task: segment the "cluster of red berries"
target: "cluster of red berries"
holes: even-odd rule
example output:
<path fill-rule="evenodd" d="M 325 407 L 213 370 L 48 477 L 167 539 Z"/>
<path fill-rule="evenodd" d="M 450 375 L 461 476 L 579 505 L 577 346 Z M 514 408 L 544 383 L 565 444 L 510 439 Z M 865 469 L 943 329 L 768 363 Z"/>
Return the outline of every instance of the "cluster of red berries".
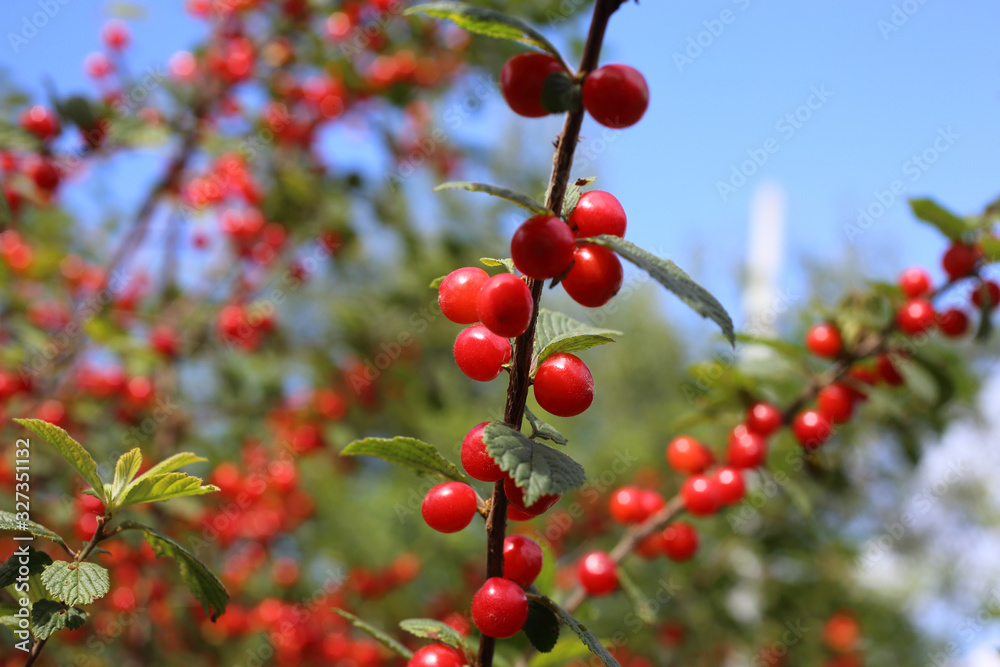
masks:
<path fill-rule="evenodd" d="M 633 125 L 641 119 L 648 107 L 649 91 L 644 76 L 637 70 L 624 64 L 608 64 L 587 74 L 582 81 L 581 91 L 583 105 L 596 121 L 608 127 L 619 129 Z M 541 117 L 564 109 L 549 110 L 543 101 L 547 79 L 552 76 L 571 77 L 559 60 L 548 54 L 531 52 L 517 55 L 510 59 L 501 70 L 500 79 L 501 92 L 511 109 L 517 114 L 527 117 Z"/>

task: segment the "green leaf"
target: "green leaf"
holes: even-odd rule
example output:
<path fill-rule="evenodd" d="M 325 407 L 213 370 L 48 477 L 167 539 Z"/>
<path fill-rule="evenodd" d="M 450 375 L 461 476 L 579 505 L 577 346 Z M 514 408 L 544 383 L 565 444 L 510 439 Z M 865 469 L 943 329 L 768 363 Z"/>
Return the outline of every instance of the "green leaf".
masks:
<path fill-rule="evenodd" d="M 633 607 L 637 618 L 644 623 L 648 625 L 655 623 L 656 617 L 648 604 L 648 596 L 644 595 L 638 586 L 627 573 L 623 567 L 619 566 L 617 572 L 620 585 L 623 591 Z"/>
<path fill-rule="evenodd" d="M 579 111 L 582 106 L 582 86 L 565 72 L 560 71 L 550 74 L 543 83 L 541 102 L 543 109 L 551 114 Z"/>
<path fill-rule="evenodd" d="M 589 655 L 590 651 L 587 646 L 579 642 L 576 637 L 571 636 L 560 640 L 550 653 L 540 653 L 533 656 L 528 663 L 528 667 L 563 667 Z"/>
<path fill-rule="evenodd" d="M 589 243 L 596 243 L 613 249 L 621 256 L 646 271 L 657 281 L 703 317 L 710 319 L 718 325 L 729 342 L 735 347 L 734 327 L 729 314 L 713 295 L 692 279 L 672 261 L 660 258 L 619 237 L 610 235 L 603 235 L 583 240 Z"/>
<path fill-rule="evenodd" d="M 94 563 L 84 562 L 80 563 L 64 561 L 56 561 L 45 569 L 41 576 L 42 583 L 55 600 L 64 602 L 69 605 L 88 604 L 106 595 L 110 589 L 109 575 L 108 570 Z"/>
<path fill-rule="evenodd" d="M 3 192 L 3 180 L 0 178 L 0 227 L 5 228 L 5 229 L 11 226 L 13 222 L 12 214 L 7 201 L 7 196 Z M 4 145 L 1 138 L 0 140 L 0 145 Z"/>
<path fill-rule="evenodd" d="M 515 18 L 494 10 L 459 2 L 435 2 L 411 7 L 404 11 L 404 16 L 422 12 L 433 17 L 452 21 L 464 29 L 471 32 L 497 38 L 517 41 L 546 51 L 552 55 L 566 67 L 564 60 L 556 48 L 542 35 L 532 27 Z"/>
<path fill-rule="evenodd" d="M 349 612 L 338 608 L 333 608 L 333 611 L 350 622 L 353 626 L 366 633 L 397 654 L 408 660 L 413 657 L 413 652 L 385 633 L 375 628 Z"/>
<path fill-rule="evenodd" d="M 567 185 L 563 200 L 562 214 L 564 218 L 568 218 L 577 205 L 582 194 L 582 188 L 587 186 L 596 181 L 596 177 L 580 178 L 573 182 Z"/>
<path fill-rule="evenodd" d="M 548 653 L 554 648 L 559 638 L 560 626 L 560 621 L 553 611 L 541 603 L 532 599 L 529 603 L 528 617 L 523 629 L 524 633 L 534 648 L 542 653 Z"/>
<path fill-rule="evenodd" d="M 138 473 L 142 464 L 142 456 L 139 448 L 135 448 L 121 455 L 116 464 L 111 493 L 112 499 L 117 500 L 122 492 L 132 481 Z"/>
<path fill-rule="evenodd" d="M 97 115 L 94 108 L 86 97 L 79 95 L 71 95 L 63 100 L 54 102 L 54 106 L 61 118 L 74 124 L 82 130 L 92 130 L 97 124 Z"/>
<path fill-rule="evenodd" d="M 213 622 L 224 613 L 230 596 L 221 581 L 201 561 L 175 540 L 151 527 L 132 521 L 125 521 L 120 524 L 121 530 L 140 530 L 158 557 L 169 557 L 175 559 L 178 563 L 181 575 L 191 592 L 201 603 L 204 610 L 210 617 Z"/>
<path fill-rule="evenodd" d="M 48 539 L 60 545 L 65 549 L 70 550 L 64 539 L 56 533 L 45 527 L 32 521 L 19 521 L 14 513 L 4 511 L 0 511 L 0 530 L 11 531 L 19 531 L 28 532 L 36 536 Z"/>
<path fill-rule="evenodd" d="M 203 483 L 200 478 L 177 472 L 172 472 L 153 476 L 145 476 L 131 485 L 121 498 L 116 507 L 120 508 L 147 503 L 164 501 L 178 497 L 201 495 L 217 492 L 219 487 Z"/>
<path fill-rule="evenodd" d="M 525 416 L 531 426 L 532 432 L 528 437 L 532 439 L 539 438 L 548 440 L 561 445 L 567 445 L 568 439 L 552 426 L 541 420 L 527 408 L 525 408 Z"/>
<path fill-rule="evenodd" d="M 947 369 L 920 355 L 916 355 L 910 358 L 911 362 L 919 366 L 932 378 L 936 385 L 936 396 L 935 407 L 940 408 L 953 399 L 957 391 L 955 383 Z"/>
<path fill-rule="evenodd" d="M 88 614 L 83 609 L 47 599 L 43 599 L 33 603 L 31 611 L 32 632 L 36 639 L 45 640 L 58 631 L 64 629 L 74 630 L 82 626 L 86 620 Z"/>
<path fill-rule="evenodd" d="M 983 251 L 985 259 L 989 263 L 1000 261 L 1000 239 L 988 235 L 984 235 L 979 239 L 979 244 Z"/>
<path fill-rule="evenodd" d="M 96 462 L 81 444 L 76 441 L 64 430 L 54 425 L 39 419 L 14 419 L 13 421 L 29 429 L 41 437 L 57 451 L 93 488 L 106 505 L 111 504 L 102 481 L 98 474 Z"/>
<path fill-rule="evenodd" d="M 552 215 L 551 211 L 525 194 L 515 192 L 511 190 L 488 184 L 475 182 L 446 182 L 433 188 L 434 193 L 446 190 L 466 190 L 472 192 L 481 192 L 505 199 L 514 203 L 535 215 L 545 214 Z"/>
<path fill-rule="evenodd" d="M 795 478 L 785 474 L 781 480 L 776 480 L 777 484 L 804 518 L 810 518 L 813 514 L 813 504 L 812 499 L 804 487 Z"/>
<path fill-rule="evenodd" d="M 804 346 L 795 344 L 781 339 L 759 337 L 740 333 L 736 333 L 736 340 L 742 343 L 765 346 L 777 352 L 784 357 L 799 360 L 811 358 L 811 354 Z"/>
<path fill-rule="evenodd" d="M 418 637 L 425 638 L 451 646 L 464 652 L 468 655 L 471 651 L 463 636 L 450 626 L 438 620 L 425 618 L 405 619 L 399 623 L 399 627 L 405 631 Z"/>
<path fill-rule="evenodd" d="M 13 629 L 19 629 L 20 617 L 15 614 L 23 607 L 18 603 L 13 604 L 0 604 L 0 626 L 7 627 Z"/>
<path fill-rule="evenodd" d="M 4 121 L 0 121 L 0 145 L 9 150 L 15 150 L 37 151 L 41 146 L 42 142 L 34 135 L 28 132 L 19 126 Z"/>
<path fill-rule="evenodd" d="M 19 554 L 15 552 L 0 568 L 0 590 L 15 583 L 19 575 L 19 570 L 22 565 L 28 566 L 28 576 L 42 573 L 47 566 L 53 563 L 52 559 L 48 554 L 34 550 L 32 546 L 27 546 L 27 554 Z M 26 557 L 27 563 L 21 561 Z"/>
<path fill-rule="evenodd" d="M 929 223 L 935 227 L 951 240 L 961 240 L 964 233 L 968 231 L 966 223 L 959 217 L 942 207 L 931 199 L 909 199 L 911 209 L 916 217 L 921 220 Z"/>
<path fill-rule="evenodd" d="M 938 382 L 936 378 L 929 372 L 925 366 L 918 364 L 911 360 L 898 355 L 892 355 L 891 362 L 898 370 L 905 380 L 905 385 L 909 391 L 927 405 L 939 405 L 940 396 Z"/>
<path fill-rule="evenodd" d="M 389 439 L 371 437 L 355 441 L 347 445 L 339 454 L 343 456 L 371 456 L 424 473 L 433 474 L 457 481 L 468 482 L 467 478 L 454 465 L 443 458 L 434 446 L 414 438 L 400 436 Z"/>
<path fill-rule="evenodd" d="M 443 281 L 447 276 L 440 276 L 436 278 L 429 284 L 429 288 L 434 289 L 438 289 Z"/>
<path fill-rule="evenodd" d="M 530 439 L 502 422 L 492 421 L 484 429 L 483 438 L 487 451 L 500 467 L 512 477 L 518 487 L 524 489 L 524 503 L 531 506 L 543 495 L 561 494 L 569 490 L 580 487 L 586 480 L 584 469 L 579 463 L 561 451 Z"/>
<path fill-rule="evenodd" d="M 578 636 L 583 644 L 606 665 L 610 667 L 620 667 L 620 665 L 593 633 L 577 620 L 567 611 L 550 599 L 543 595 L 535 595 L 534 598 L 540 601 L 559 616 L 562 621 Z"/>
<path fill-rule="evenodd" d="M 171 456 L 152 467 L 136 479 L 133 484 L 149 476 L 153 476 L 175 471 L 182 467 L 196 463 L 207 461 L 205 458 L 189 452 L 182 452 Z"/>
<path fill-rule="evenodd" d="M 491 267 L 503 266 L 509 273 L 517 275 L 517 272 L 512 259 L 508 258 L 481 258 L 480 262 L 486 266 Z"/>
<path fill-rule="evenodd" d="M 577 352 L 603 344 L 615 342 L 614 337 L 624 335 L 619 331 L 594 327 L 577 321 L 563 314 L 540 308 L 536 324 L 534 348 L 537 352 L 537 363 L 540 363 L 550 356 L 560 352 Z"/>

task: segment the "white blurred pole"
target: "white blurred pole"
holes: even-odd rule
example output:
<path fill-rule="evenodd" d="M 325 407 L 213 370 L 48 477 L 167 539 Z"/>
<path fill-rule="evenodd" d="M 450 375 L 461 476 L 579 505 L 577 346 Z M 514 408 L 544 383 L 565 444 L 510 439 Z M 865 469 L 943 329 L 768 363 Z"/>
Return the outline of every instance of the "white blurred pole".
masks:
<path fill-rule="evenodd" d="M 745 320 L 742 330 L 758 337 L 772 337 L 775 333 L 778 314 L 775 310 L 778 298 L 778 281 L 781 271 L 784 253 L 786 205 L 785 191 L 778 183 L 769 182 L 761 185 L 754 192 L 751 204 L 748 235 L 747 280 L 743 296 Z M 769 348 L 756 345 L 745 345 L 741 353 L 742 360 L 749 361 L 767 358 L 770 352 Z"/>

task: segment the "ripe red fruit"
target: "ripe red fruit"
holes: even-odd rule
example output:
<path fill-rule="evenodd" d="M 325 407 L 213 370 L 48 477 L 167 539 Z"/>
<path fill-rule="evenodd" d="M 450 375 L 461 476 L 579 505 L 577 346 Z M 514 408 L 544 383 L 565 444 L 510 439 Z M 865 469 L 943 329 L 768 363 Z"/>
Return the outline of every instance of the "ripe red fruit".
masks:
<path fill-rule="evenodd" d="M 594 191 L 584 192 L 568 218 L 570 226 L 575 229 L 576 238 L 586 238 L 605 234 L 623 237 L 625 233 L 627 224 L 626 214 L 618 199 L 608 192 Z"/>
<path fill-rule="evenodd" d="M 574 235 L 567 224 L 556 216 L 539 215 L 531 218 L 522 223 L 513 236 L 511 243 L 511 257 L 517 269 L 529 277 L 542 280 L 560 275 L 568 269 L 573 260 L 576 247 Z"/>
<path fill-rule="evenodd" d="M 499 376 L 502 371 L 502 366 L 511 359 L 511 346 L 508 340 L 489 331 L 485 326 L 479 324 L 467 328 L 460 333 L 456 339 L 453 350 L 456 362 L 462 372 L 472 379 L 480 381 L 490 381 Z"/>
<path fill-rule="evenodd" d="M 583 87 L 583 105 L 598 123 L 613 128 L 624 128 L 635 124 L 642 118 L 648 106 L 649 92 L 647 84 L 642 74 L 634 68 L 621 64 L 611 64 L 598 68 L 586 77 Z"/>
<path fill-rule="evenodd" d="M 839 332 L 834 325 L 828 323 L 816 324 L 808 330 L 805 339 L 805 343 L 808 349 L 814 354 L 820 357 L 827 358 L 835 358 L 842 352 L 842 340 Z"/>
<path fill-rule="evenodd" d="M 112 20 L 107 23 L 102 30 L 102 38 L 107 47 L 111 49 L 118 50 L 122 49 L 129 43 L 130 37 L 127 25 L 123 21 L 117 20 Z"/>
<path fill-rule="evenodd" d="M 720 500 L 723 505 L 731 505 L 741 501 L 745 494 L 745 484 L 740 470 L 733 467 L 720 467 L 714 471 L 714 478 L 717 487 Z"/>
<path fill-rule="evenodd" d="M 645 559 L 650 560 L 664 554 L 664 542 L 662 532 L 657 531 L 648 536 L 639 542 L 636 547 L 636 552 Z"/>
<path fill-rule="evenodd" d="M 642 489 L 639 498 L 640 510 L 641 508 L 640 522 L 645 521 L 667 505 L 665 499 L 657 492 L 652 490 Z"/>
<path fill-rule="evenodd" d="M 848 421 L 853 414 L 854 402 L 854 396 L 850 389 L 839 383 L 833 383 L 819 390 L 817 397 L 818 409 L 834 423 L 843 423 Z"/>
<path fill-rule="evenodd" d="M 179 335 L 175 329 L 168 325 L 157 325 L 152 328 L 150 332 L 150 343 L 152 348 L 161 355 L 172 358 L 176 356 L 179 350 L 180 344 L 180 339 Z"/>
<path fill-rule="evenodd" d="M 583 556 L 578 565 L 578 576 L 580 584 L 589 596 L 601 596 L 609 594 L 618 588 L 619 583 L 616 564 L 608 553 L 601 551 L 591 551 Z"/>
<path fill-rule="evenodd" d="M 644 510 L 642 506 L 642 496 L 645 490 L 632 486 L 626 486 L 618 489 L 613 493 L 609 501 L 609 511 L 614 520 L 622 524 L 629 524 L 638 523 L 644 520 Z"/>
<path fill-rule="evenodd" d="M 480 481 L 495 482 L 503 478 L 505 474 L 487 452 L 483 439 L 483 431 L 488 422 L 483 422 L 472 428 L 463 439 L 461 450 L 461 461 L 464 469 L 472 477 Z"/>
<path fill-rule="evenodd" d="M 504 557 L 503 578 L 513 581 L 524 588 L 532 585 L 542 569 L 543 563 L 543 553 L 541 548 L 535 541 L 520 535 L 513 535 L 505 538 L 503 553 Z"/>
<path fill-rule="evenodd" d="M 459 482 L 446 482 L 435 486 L 428 491 L 423 501 L 421 509 L 424 520 L 432 528 L 443 533 L 453 533 L 464 529 L 472 520 L 476 513 L 477 503 L 475 491 L 469 485 Z"/>
<path fill-rule="evenodd" d="M 61 178 L 58 168 L 52 162 L 45 158 L 41 157 L 35 157 L 27 162 L 25 172 L 34 182 L 39 189 L 46 192 L 54 191 L 59 185 Z"/>
<path fill-rule="evenodd" d="M 500 73 L 500 87 L 503 96 L 512 110 L 519 115 L 527 117 L 541 117 L 549 114 L 542 105 L 542 95 L 546 78 L 555 73 L 563 71 L 562 65 L 554 57 L 543 53 L 531 52 L 516 55 L 506 62 Z"/>
<path fill-rule="evenodd" d="M 955 242 L 944 254 L 942 258 L 942 266 L 945 271 L 952 280 L 957 280 L 967 276 L 972 272 L 981 257 L 981 251 L 978 247 L 966 245 L 960 242 Z"/>
<path fill-rule="evenodd" d="M 686 474 L 698 474 L 715 463 L 714 455 L 702 444 L 694 438 L 687 436 L 679 436 L 669 443 L 666 452 L 666 457 L 670 466 L 678 472 Z"/>
<path fill-rule="evenodd" d="M 901 374 L 887 354 L 880 354 L 876 360 L 876 365 L 879 377 L 887 384 L 891 386 L 900 386 L 905 383 L 905 378 Z"/>
<path fill-rule="evenodd" d="M 580 246 L 574 253 L 574 263 L 566 277 L 562 280 L 562 284 L 571 298 L 581 305 L 589 307 L 601 307 L 620 291 L 623 281 L 623 271 L 621 263 L 614 251 L 608 248 L 594 244 Z"/>
<path fill-rule="evenodd" d="M 931 278 L 927 271 L 919 267 L 911 267 L 904 270 L 900 275 L 898 279 L 898 283 L 905 295 L 909 298 L 914 298 L 922 296 L 928 293 L 931 288 Z"/>
<path fill-rule="evenodd" d="M 42 105 L 35 105 L 23 111 L 19 119 L 22 129 L 34 135 L 44 142 L 60 133 L 60 126 L 58 118 L 53 111 Z"/>
<path fill-rule="evenodd" d="M 467 663 L 463 654 L 457 650 L 444 644 L 430 644 L 422 647 L 416 651 L 408 662 L 406 667 L 461 667 Z"/>
<path fill-rule="evenodd" d="M 730 465 L 739 469 L 751 469 L 761 466 L 765 462 L 767 454 L 767 443 L 764 437 L 758 433 L 749 430 L 746 426 L 741 424 L 734 427 L 730 434 L 727 452 L 727 460 Z"/>
<path fill-rule="evenodd" d="M 781 428 L 783 422 L 783 418 L 780 410 L 772 404 L 764 402 L 757 402 L 750 406 L 747 410 L 745 418 L 745 424 L 748 430 L 767 438 Z"/>
<path fill-rule="evenodd" d="M 552 414 L 563 417 L 570 417 L 582 414 L 591 404 L 594 397 L 594 382 L 588 367 L 577 357 L 568 353 L 557 353 L 544 360 L 537 369 L 533 385 L 535 399 L 541 407 Z"/>
<path fill-rule="evenodd" d="M 990 280 L 979 284 L 973 292 L 971 298 L 974 305 L 978 308 L 982 308 L 988 297 L 988 301 L 987 310 L 995 310 L 1000 303 L 1000 286 L 994 281 Z"/>
<path fill-rule="evenodd" d="M 833 429 L 830 419 L 823 413 L 816 410 L 806 410 L 799 413 L 792 422 L 792 429 L 801 446 L 806 449 L 816 449 L 830 439 Z"/>
<path fill-rule="evenodd" d="M 504 273 L 491 277 L 482 288 L 478 296 L 477 307 L 480 319 L 487 328 L 496 335 L 513 339 L 523 333 L 528 327 L 533 310 L 533 302 L 530 290 L 522 279 L 510 273 Z"/>
<path fill-rule="evenodd" d="M 541 515 L 549 509 L 559 500 L 561 496 L 557 494 L 543 495 L 530 506 L 525 505 L 524 496 L 524 490 L 517 486 L 513 478 L 507 476 L 504 481 L 504 491 L 510 505 L 525 514 L 532 517 Z"/>
<path fill-rule="evenodd" d="M 933 327 L 937 317 L 931 302 L 921 298 L 910 300 L 898 311 L 896 321 L 897 325 L 902 332 L 909 335 L 917 335 Z"/>
<path fill-rule="evenodd" d="M 969 326 L 969 318 L 961 309 L 953 308 L 940 315 L 938 321 L 938 326 L 942 333 L 946 336 L 955 338 L 963 336 L 967 331 Z"/>
<path fill-rule="evenodd" d="M 664 546 L 664 551 L 668 558 L 676 562 L 680 562 L 688 560 L 694 555 L 698 547 L 698 535 L 696 529 L 690 524 L 684 521 L 675 521 L 663 530 Z"/>
<path fill-rule="evenodd" d="M 444 315 L 451 321 L 460 324 L 470 324 L 480 321 L 477 304 L 480 293 L 489 278 L 488 274 L 482 269 L 475 267 L 465 267 L 453 271 L 444 278 L 439 286 L 438 302 Z"/>
<path fill-rule="evenodd" d="M 688 512 L 695 516 L 707 516 L 713 514 L 719 509 L 721 501 L 715 479 L 704 475 L 692 475 L 686 479 L 681 489 L 681 495 L 684 505 Z"/>
<path fill-rule="evenodd" d="M 471 612 L 474 624 L 485 635 L 495 638 L 508 638 L 519 632 L 526 622 L 528 614 L 528 603 L 525 592 L 515 582 L 499 577 L 493 577 L 488 579 L 472 598 Z"/>

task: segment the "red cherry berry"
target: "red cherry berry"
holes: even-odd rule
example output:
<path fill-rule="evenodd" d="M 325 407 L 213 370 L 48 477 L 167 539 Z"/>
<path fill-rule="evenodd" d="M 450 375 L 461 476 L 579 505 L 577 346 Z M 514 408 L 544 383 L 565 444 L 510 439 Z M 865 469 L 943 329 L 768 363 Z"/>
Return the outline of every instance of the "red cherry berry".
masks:
<path fill-rule="evenodd" d="M 740 470 L 733 467 L 720 467 L 714 471 L 714 479 L 717 487 L 720 500 L 723 505 L 731 505 L 741 501 L 745 494 L 745 484 Z"/>
<path fill-rule="evenodd" d="M 643 559 L 652 560 L 664 554 L 664 542 L 662 532 L 657 531 L 648 536 L 639 542 L 636 547 L 637 552 Z"/>
<path fill-rule="evenodd" d="M 905 379 L 898 369 L 893 363 L 887 354 L 880 354 L 876 360 L 876 367 L 880 378 L 887 384 L 891 386 L 900 386 L 905 383 Z"/>
<path fill-rule="evenodd" d="M 20 117 L 20 122 L 22 129 L 34 135 L 44 142 L 60 133 L 60 124 L 58 118 L 53 111 L 42 105 L 35 105 L 23 111 Z"/>
<path fill-rule="evenodd" d="M 542 117 L 549 114 L 542 105 L 542 98 L 544 83 L 548 76 L 563 71 L 562 65 L 554 57 L 543 53 L 532 52 L 519 54 L 508 60 L 503 67 L 500 74 L 500 85 L 502 94 L 511 109 L 519 115 L 527 117 Z"/>
<path fill-rule="evenodd" d="M 934 326 L 937 316 L 931 303 L 921 297 L 907 301 L 897 314 L 896 323 L 902 332 L 909 335 L 916 335 L 926 331 Z"/>
<path fill-rule="evenodd" d="M 179 350 L 181 342 L 180 337 L 176 330 L 172 327 L 168 325 L 156 325 L 151 330 L 149 336 L 151 347 L 158 353 L 166 357 L 171 358 L 176 356 Z"/>
<path fill-rule="evenodd" d="M 533 302 L 530 290 L 522 279 L 510 273 L 504 273 L 491 277 L 485 284 L 479 294 L 477 306 L 480 319 L 487 328 L 496 335 L 506 338 L 516 338 L 528 328 L 533 309 Z"/>
<path fill-rule="evenodd" d="M 463 439 L 461 450 L 461 461 L 464 469 L 472 477 L 480 481 L 495 482 L 504 478 L 505 474 L 493 458 L 487 453 L 483 438 L 484 427 L 490 422 L 483 422 L 472 428 Z"/>
<path fill-rule="evenodd" d="M 543 553 L 541 547 L 534 541 L 522 535 L 513 535 L 505 538 L 503 553 L 504 557 L 503 578 L 513 581 L 524 588 L 532 585 L 542 569 L 543 563 Z"/>
<path fill-rule="evenodd" d="M 764 402 L 757 402 L 750 406 L 747 410 L 745 418 L 745 424 L 748 430 L 758 434 L 766 438 L 770 436 L 780 429 L 783 424 L 783 419 L 781 411 L 772 404 Z"/>
<path fill-rule="evenodd" d="M 568 294 L 579 304 L 589 307 L 599 307 L 604 305 L 620 291 L 623 281 L 623 271 L 621 263 L 614 251 L 608 248 L 593 244 L 578 247 L 574 254 L 574 263 L 562 283 Z"/>
<path fill-rule="evenodd" d="M 530 506 L 525 505 L 524 494 L 524 490 L 517 486 L 513 478 L 507 476 L 504 480 L 504 489 L 510 506 L 531 517 L 538 516 L 542 514 L 552 507 L 560 498 L 561 496 L 557 494 L 543 495 Z"/>
<path fill-rule="evenodd" d="M 495 638 L 508 638 L 520 631 L 526 622 L 528 614 L 528 601 L 522 588 L 515 582 L 499 577 L 488 578 L 472 599 L 471 612 L 474 624 L 484 635 Z"/>
<path fill-rule="evenodd" d="M 422 647 L 416 651 L 408 662 L 406 667 L 461 667 L 467 663 L 462 653 L 455 649 L 443 644 L 431 644 Z"/>
<path fill-rule="evenodd" d="M 758 467 L 764 464 L 767 454 L 767 443 L 765 438 L 757 432 L 751 431 L 743 424 L 736 426 L 730 433 L 727 452 L 727 460 L 730 465 L 739 469 L 750 469 Z"/>
<path fill-rule="evenodd" d="M 120 50 L 129 44 L 130 37 L 127 25 L 122 20 L 112 20 L 107 23 L 102 30 L 102 39 L 107 47 L 114 50 Z"/>
<path fill-rule="evenodd" d="M 963 336 L 967 331 L 969 327 L 969 318 L 961 309 L 953 308 L 941 314 L 938 320 L 938 327 L 945 336 L 955 338 Z"/>
<path fill-rule="evenodd" d="M 41 157 L 36 157 L 26 162 L 25 171 L 34 182 L 39 189 L 45 192 L 52 192 L 57 188 L 60 182 L 61 178 L 58 168 L 48 159 Z"/>
<path fill-rule="evenodd" d="M 578 577 L 580 584 L 589 596 L 600 596 L 610 594 L 618 588 L 619 582 L 616 564 L 609 554 L 603 551 L 591 551 L 583 556 L 578 565 Z"/>
<path fill-rule="evenodd" d="M 978 308 L 982 308 L 988 299 L 987 310 L 995 310 L 1000 303 L 1000 286 L 994 281 L 990 280 L 979 284 L 973 292 L 971 299 L 973 304 Z"/>
<path fill-rule="evenodd" d="M 529 277 L 542 280 L 560 275 L 568 269 L 573 260 L 576 247 L 573 233 L 564 221 L 555 216 L 537 215 L 522 223 L 512 238 L 511 247 L 511 256 L 517 269 Z"/>
<path fill-rule="evenodd" d="M 839 331 L 834 325 L 828 323 L 816 324 L 808 330 L 805 339 L 806 346 L 814 355 L 824 358 L 835 358 L 842 352 L 842 340 Z"/>
<path fill-rule="evenodd" d="M 475 267 L 464 267 L 451 272 L 442 281 L 439 287 L 438 301 L 443 313 L 450 321 L 460 324 L 471 324 L 479 321 L 478 306 L 478 298 L 483 287 L 489 279 L 488 274 L 482 269 Z"/>
<path fill-rule="evenodd" d="M 568 353 L 558 353 L 545 359 L 537 369 L 533 386 L 535 399 L 542 408 L 554 415 L 564 417 L 571 417 L 581 414 L 592 404 L 594 396 L 594 382 L 588 367 L 577 357 Z"/>
<path fill-rule="evenodd" d="M 609 511 L 614 520 L 622 524 L 628 524 L 639 523 L 644 520 L 644 510 L 642 504 L 642 497 L 645 490 L 632 486 L 626 486 L 618 489 L 613 493 L 609 501 Z"/>
<path fill-rule="evenodd" d="M 714 455 L 701 443 L 692 437 L 683 435 L 676 438 L 669 443 L 666 452 L 667 461 L 672 468 L 678 472 L 686 474 L 699 474 L 715 463 Z"/>
<path fill-rule="evenodd" d="M 664 529 L 663 533 L 664 541 L 664 550 L 668 558 L 676 562 L 688 561 L 696 552 L 698 547 L 698 535 L 696 529 L 689 523 L 682 521 L 675 521 Z"/>
<path fill-rule="evenodd" d="M 832 435 L 833 427 L 829 418 L 822 412 L 815 410 L 806 410 L 799 413 L 793 420 L 792 429 L 801 446 L 806 449 L 816 449 L 829 440 Z"/>
<path fill-rule="evenodd" d="M 610 64 L 599 68 L 588 75 L 583 84 L 583 105 L 598 123 L 613 128 L 624 128 L 635 124 L 642 118 L 648 106 L 649 100 L 649 90 L 644 77 L 637 69 L 621 64 Z"/>
<path fill-rule="evenodd" d="M 462 372 L 472 379 L 485 382 L 492 380 L 499 376 L 502 371 L 503 364 L 507 363 L 511 357 L 511 346 L 508 340 L 489 331 L 485 326 L 479 324 L 467 328 L 461 332 L 456 339 L 453 350 L 456 362 Z"/>
<path fill-rule="evenodd" d="M 819 390 L 817 397 L 817 408 L 834 423 L 843 423 L 848 422 L 853 413 L 854 405 L 854 396 L 850 389 L 839 383 L 833 383 Z"/>
<path fill-rule="evenodd" d="M 666 505 L 666 500 L 657 492 L 652 490 L 642 489 L 639 498 L 641 512 L 640 522 L 644 522 L 660 510 Z"/>
<path fill-rule="evenodd" d="M 681 495 L 686 511 L 695 516 L 706 516 L 714 514 L 719 508 L 721 501 L 715 479 L 701 474 L 689 476 L 681 487 Z"/>
<path fill-rule="evenodd" d="M 915 298 L 923 296 L 929 292 L 931 288 L 931 278 L 928 272 L 922 268 L 918 267 L 911 267 L 904 270 L 900 275 L 898 279 L 898 283 L 905 295 L 909 298 Z"/>
<path fill-rule="evenodd" d="M 627 220 L 625 211 L 618 199 L 608 192 L 594 190 L 583 193 L 568 219 L 570 226 L 575 229 L 576 238 L 586 238 L 605 234 L 623 237 L 626 230 Z"/>
<path fill-rule="evenodd" d="M 966 245 L 957 241 L 945 252 L 942 258 L 942 266 L 944 270 L 952 280 L 957 280 L 970 275 L 981 257 L 981 252 L 978 247 Z"/>
<path fill-rule="evenodd" d="M 435 486 L 428 491 L 423 501 L 421 509 L 424 520 L 432 528 L 443 533 L 452 533 L 460 531 L 469 525 L 476 513 L 477 501 L 475 491 L 469 485 L 459 482 L 447 482 Z"/>

